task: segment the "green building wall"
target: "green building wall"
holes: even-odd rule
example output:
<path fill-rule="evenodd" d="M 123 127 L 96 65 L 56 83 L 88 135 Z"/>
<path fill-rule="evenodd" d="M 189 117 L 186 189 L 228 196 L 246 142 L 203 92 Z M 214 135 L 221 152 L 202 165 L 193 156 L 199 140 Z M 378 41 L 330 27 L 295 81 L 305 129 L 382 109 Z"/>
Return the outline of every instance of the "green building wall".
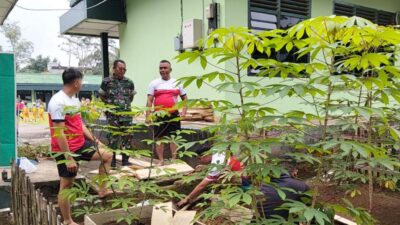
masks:
<path fill-rule="evenodd" d="M 187 75 L 194 75 L 203 72 L 200 66 L 192 64 L 188 65 L 185 63 L 177 63 L 172 59 L 180 52 L 174 51 L 174 45 L 173 38 L 179 34 L 181 30 L 181 8 L 179 0 L 131 0 L 127 2 L 127 23 L 120 27 L 120 50 L 121 58 L 125 60 L 127 64 L 127 76 L 133 80 L 138 93 L 135 97 L 133 104 L 144 106 L 146 102 L 147 88 L 150 81 L 159 77 L 158 67 L 160 60 L 165 59 L 172 61 L 172 76 L 178 78 Z M 210 0 L 183 0 L 183 21 L 190 19 L 203 19 L 203 8 L 212 1 Z M 201 94 L 192 89 L 188 89 L 188 94 L 189 98 L 195 96 L 205 98 L 211 98 L 216 97 L 211 90 L 202 90 Z M 221 6 L 220 25 L 224 26 L 225 22 L 223 8 Z M 214 70 L 206 69 L 210 72 Z M 206 27 L 203 28 L 204 34 Z M 224 1 L 220 3 L 223 5 Z"/>
<path fill-rule="evenodd" d="M 173 38 L 180 33 L 181 21 L 181 11 L 180 0 L 130 0 L 125 2 L 127 3 L 127 23 L 120 26 L 120 48 L 121 58 L 127 62 L 127 76 L 133 80 L 138 93 L 135 97 L 133 105 L 144 106 L 146 102 L 147 91 L 147 87 L 150 81 L 159 77 L 158 68 L 158 64 L 161 59 L 166 59 L 172 61 L 172 76 L 176 78 L 188 75 L 198 75 L 217 70 L 211 66 L 208 66 L 205 71 L 195 62 L 189 65 L 185 62 L 176 63 L 173 59 L 180 52 L 174 51 L 174 45 Z M 220 5 L 218 27 L 243 26 L 248 27 L 248 0 L 215 0 Z M 208 23 L 204 13 L 205 7 L 213 1 L 211 0 L 183 0 L 183 21 L 190 19 L 203 19 L 203 34 L 206 34 Z M 372 8 L 393 12 L 400 11 L 400 0 L 344 0 L 340 2 L 350 3 Z M 188 89 L 189 98 L 225 99 L 232 100 L 236 100 L 237 96 L 230 94 L 222 93 L 218 93 L 208 87 L 204 87 L 200 90 L 193 87 Z M 330 15 L 333 13 L 333 0 L 312 0 L 311 13 L 311 17 Z M 284 99 L 285 104 L 282 104 L 282 100 L 271 102 L 271 106 L 283 111 L 291 109 L 306 110 L 307 106 L 299 105 L 294 99 Z M 263 98 L 257 99 L 257 101 L 266 103 L 274 100 L 274 97 L 267 99 Z M 232 66 L 229 62 L 222 67 L 229 70 Z M 280 82 L 282 79 L 276 78 L 267 82 Z M 247 77 L 248 80 L 255 81 L 259 79 L 254 77 Z"/>

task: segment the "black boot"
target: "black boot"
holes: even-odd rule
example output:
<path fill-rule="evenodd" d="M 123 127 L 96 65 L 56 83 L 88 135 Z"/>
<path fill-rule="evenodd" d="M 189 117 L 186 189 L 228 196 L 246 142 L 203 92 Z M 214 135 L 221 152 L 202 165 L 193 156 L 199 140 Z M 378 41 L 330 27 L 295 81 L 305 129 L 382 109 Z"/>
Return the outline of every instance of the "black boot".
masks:
<path fill-rule="evenodd" d="M 122 155 L 122 166 L 131 166 L 132 165 L 129 161 L 129 155 L 123 154 Z"/>
<path fill-rule="evenodd" d="M 111 168 L 114 169 L 116 168 L 116 155 L 114 152 L 113 155 L 111 164 Z"/>

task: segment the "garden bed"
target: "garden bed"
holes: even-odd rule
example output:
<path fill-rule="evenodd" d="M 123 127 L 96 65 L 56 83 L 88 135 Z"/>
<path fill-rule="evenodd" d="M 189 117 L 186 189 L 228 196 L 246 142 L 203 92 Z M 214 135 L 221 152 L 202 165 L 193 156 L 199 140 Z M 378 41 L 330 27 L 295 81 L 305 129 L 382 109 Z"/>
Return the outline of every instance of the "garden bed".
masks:
<path fill-rule="evenodd" d="M 373 209 L 371 213 L 374 218 L 378 221 L 376 224 L 385 225 L 390 225 L 399 224 L 400 216 L 400 193 L 384 189 L 377 187 L 379 188 L 375 188 L 373 195 Z M 339 186 L 335 184 L 328 184 L 330 185 L 320 186 L 320 201 L 331 203 L 340 203 L 342 198 L 346 198 L 352 202 L 355 207 L 361 207 L 368 210 L 369 201 L 368 203 L 368 185 L 363 185 L 359 187 L 361 194 L 356 196 L 352 198 L 348 195 L 346 195 L 345 190 Z"/>
<path fill-rule="evenodd" d="M 155 205 L 143 205 L 139 204 L 135 207 L 131 207 L 127 210 L 122 209 L 118 209 L 100 213 L 85 215 L 84 221 L 84 225 L 123 225 L 128 224 L 124 221 L 118 221 L 119 219 L 127 216 L 128 215 L 135 215 L 135 218 L 140 219 L 136 222 L 131 223 L 137 225 L 167 224 L 170 225 L 204 225 L 203 223 L 197 222 L 192 222 L 195 217 L 196 211 L 176 211 L 173 207 L 172 202 L 168 202 Z"/>

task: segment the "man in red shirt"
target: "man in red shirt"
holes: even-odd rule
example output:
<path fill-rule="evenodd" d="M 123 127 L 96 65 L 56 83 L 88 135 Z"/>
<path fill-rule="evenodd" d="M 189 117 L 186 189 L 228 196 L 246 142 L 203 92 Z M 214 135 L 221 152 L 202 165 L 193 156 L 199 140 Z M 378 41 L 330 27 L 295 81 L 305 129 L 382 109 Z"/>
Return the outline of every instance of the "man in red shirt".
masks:
<path fill-rule="evenodd" d="M 172 70 L 170 62 L 166 60 L 161 60 L 159 66 L 159 72 L 161 77 L 151 82 L 148 88 L 148 97 L 146 106 L 150 108 L 154 105 L 154 111 L 164 110 L 168 112 L 168 115 L 161 117 L 156 117 L 155 122 L 159 124 L 154 127 L 154 138 L 157 140 L 163 137 L 168 136 L 181 129 L 180 118 L 185 116 L 187 109 L 185 106 L 180 114 L 176 108 L 174 108 L 179 96 L 183 100 L 187 100 L 187 95 L 181 84 L 179 86 L 176 82 L 176 79 L 172 78 L 170 74 Z M 160 161 L 159 165 L 164 165 L 164 144 L 156 145 L 156 152 Z M 171 154 L 173 160 L 176 159 L 176 155 L 177 147 L 174 143 L 170 143 Z M 150 110 L 146 111 L 146 121 L 148 121 Z"/>
<path fill-rule="evenodd" d="M 74 96 L 81 90 L 83 76 L 81 72 L 72 68 L 68 68 L 62 73 L 63 85 L 63 89 L 56 93 L 51 99 L 48 105 L 49 120 L 51 135 L 51 148 L 57 162 L 57 166 L 60 179 L 60 193 L 65 189 L 71 188 L 78 170 L 79 165 L 79 161 L 101 160 L 102 162 L 99 167 L 99 175 L 103 175 L 109 170 L 112 157 L 112 153 L 106 151 L 103 144 L 98 141 L 91 133 L 83 123 L 80 113 L 80 100 Z M 64 224 L 73 225 L 78 225 L 72 220 L 69 201 L 58 194 L 58 204 L 64 220 Z M 106 189 L 104 185 L 101 185 L 98 193 L 101 198 L 113 193 Z M 98 152 L 95 147 L 96 141 L 98 145 Z"/>
<path fill-rule="evenodd" d="M 206 164 L 210 164 L 212 165 L 211 169 L 207 175 L 186 197 L 177 203 L 177 206 L 180 208 L 187 204 L 194 202 L 201 193 L 207 188 L 209 184 L 214 183 L 218 181 L 223 171 L 223 168 L 216 166 L 218 165 L 222 166 L 226 160 L 226 166 L 230 171 L 234 171 L 238 172 L 243 170 L 243 165 L 239 160 L 232 156 L 226 159 L 226 153 L 215 153 L 211 155 L 205 155 L 200 158 L 200 163 L 204 165 Z M 246 178 L 242 177 L 242 182 Z"/>

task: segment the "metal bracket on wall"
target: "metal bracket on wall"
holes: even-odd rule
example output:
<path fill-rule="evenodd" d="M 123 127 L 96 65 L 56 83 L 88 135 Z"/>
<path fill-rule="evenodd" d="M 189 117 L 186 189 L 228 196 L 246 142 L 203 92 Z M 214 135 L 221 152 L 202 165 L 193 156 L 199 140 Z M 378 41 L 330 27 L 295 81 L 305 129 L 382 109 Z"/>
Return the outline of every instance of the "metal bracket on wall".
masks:
<path fill-rule="evenodd" d="M 219 16 L 218 9 L 219 9 L 218 5 L 219 4 L 214 2 L 209 5 L 208 6 L 206 9 L 206 13 L 208 21 L 208 34 L 212 32 L 214 30 L 218 28 L 218 14 Z"/>

